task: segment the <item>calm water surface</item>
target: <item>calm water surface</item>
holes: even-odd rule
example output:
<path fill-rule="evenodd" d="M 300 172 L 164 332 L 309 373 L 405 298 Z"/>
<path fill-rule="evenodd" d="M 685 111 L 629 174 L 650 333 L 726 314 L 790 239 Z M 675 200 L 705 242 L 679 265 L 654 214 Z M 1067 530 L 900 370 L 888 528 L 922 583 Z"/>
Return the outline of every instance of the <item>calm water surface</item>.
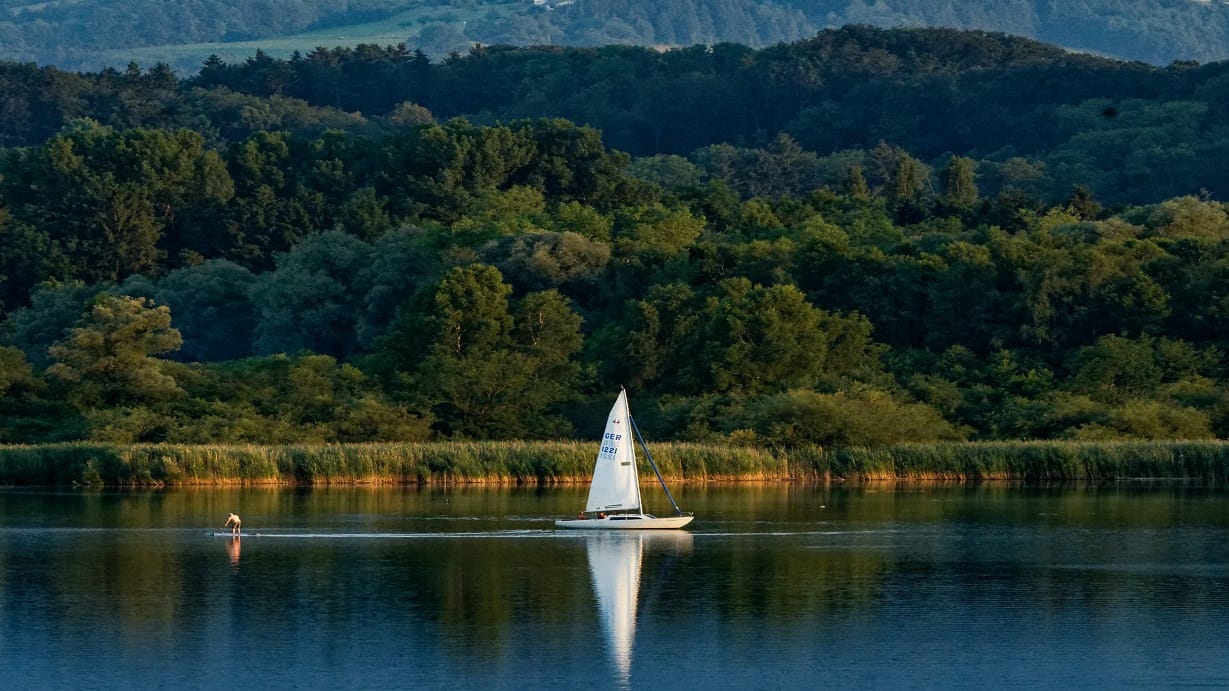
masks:
<path fill-rule="evenodd" d="M 426 688 L 539 689 L 1020 688 L 1229 687 L 1229 491 L 1176 485 L 1058 488 L 751 485 L 677 488 L 679 502 L 697 514 L 694 529 L 676 534 L 610 535 L 556 531 L 552 519 L 576 513 L 585 490 L 388 488 L 113 491 L 0 490 L 0 688 Z M 242 514 L 246 535 L 238 541 L 216 535 L 230 510 Z"/>

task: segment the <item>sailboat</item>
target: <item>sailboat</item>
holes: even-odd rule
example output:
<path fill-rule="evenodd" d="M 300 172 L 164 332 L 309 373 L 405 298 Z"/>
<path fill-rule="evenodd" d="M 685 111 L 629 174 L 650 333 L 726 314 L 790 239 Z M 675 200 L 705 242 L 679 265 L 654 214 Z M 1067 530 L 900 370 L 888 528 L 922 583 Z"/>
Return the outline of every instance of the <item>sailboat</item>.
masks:
<path fill-rule="evenodd" d="M 693 520 L 695 515 L 681 511 L 671 494 L 631 416 L 628 404 L 626 390 L 621 387 L 619 394 L 610 411 L 598 453 L 585 509 L 577 518 L 557 520 L 554 525 L 562 528 L 612 530 L 674 529 L 683 528 Z M 651 466 L 675 511 L 676 515 L 668 517 L 658 517 L 643 513 L 633 436 L 638 439 Z"/>

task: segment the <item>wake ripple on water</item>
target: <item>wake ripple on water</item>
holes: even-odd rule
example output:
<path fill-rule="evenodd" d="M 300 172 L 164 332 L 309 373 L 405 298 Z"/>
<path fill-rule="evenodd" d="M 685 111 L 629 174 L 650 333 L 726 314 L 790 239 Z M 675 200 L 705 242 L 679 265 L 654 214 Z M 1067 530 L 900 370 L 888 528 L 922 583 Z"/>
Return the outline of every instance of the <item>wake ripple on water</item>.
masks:
<path fill-rule="evenodd" d="M 452 532 L 284 532 L 273 532 L 261 531 L 242 534 L 241 538 L 278 539 L 471 539 L 494 538 L 535 538 L 552 537 L 554 532 L 547 529 L 536 529 L 534 530 L 507 530 Z M 209 534 L 215 537 L 231 537 L 231 533 L 215 532 Z"/>

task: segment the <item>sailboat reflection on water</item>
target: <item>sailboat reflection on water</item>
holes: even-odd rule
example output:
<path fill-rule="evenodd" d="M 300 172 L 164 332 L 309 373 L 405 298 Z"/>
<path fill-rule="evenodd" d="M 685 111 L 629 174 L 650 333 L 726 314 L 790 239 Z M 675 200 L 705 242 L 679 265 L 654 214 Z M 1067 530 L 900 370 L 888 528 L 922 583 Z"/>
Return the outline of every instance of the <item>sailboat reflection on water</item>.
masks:
<path fill-rule="evenodd" d="M 608 532 L 594 534 L 586 538 L 588 560 L 603 631 L 606 635 L 610 656 L 622 687 L 626 688 L 630 680 L 632 656 L 636 629 L 642 562 L 646 550 L 656 551 L 691 552 L 693 535 L 684 531 Z"/>

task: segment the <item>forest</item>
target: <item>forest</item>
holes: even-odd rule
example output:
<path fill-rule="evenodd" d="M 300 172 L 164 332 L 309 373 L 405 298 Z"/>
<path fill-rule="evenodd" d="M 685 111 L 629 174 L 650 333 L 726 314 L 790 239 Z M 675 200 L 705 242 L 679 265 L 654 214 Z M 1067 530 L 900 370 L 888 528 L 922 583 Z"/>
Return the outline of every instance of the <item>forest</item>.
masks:
<path fill-rule="evenodd" d="M 0 133 L 0 442 L 338 442 L 573 438 L 590 432 L 620 384 L 629 388 L 642 427 L 652 438 L 778 447 L 846 447 L 947 440 L 1209 439 L 1229 435 L 1224 343 L 1229 331 L 1229 221 L 1216 162 L 1217 65 L 1164 69 L 1071 55 L 1028 41 L 987 34 L 850 28 L 775 48 L 482 50 L 437 65 L 401 48 L 329 51 L 287 61 L 264 57 L 233 66 L 214 60 L 187 81 L 160 67 L 76 74 L 9 63 Z M 956 102 L 997 109 L 943 121 Z M 614 146 L 655 130 L 657 146 Z M 601 118 L 627 117 L 629 137 L 614 128 Z M 586 93 L 592 118 L 575 116 Z M 981 155 L 1016 146 L 1011 157 Z"/>
<path fill-rule="evenodd" d="M 604 145 L 640 159 L 657 155 L 685 157 L 706 176 L 724 178 L 743 196 L 802 192 L 837 181 L 854 161 L 870 174 L 887 175 L 867 154 L 886 141 L 934 168 L 956 154 L 976 161 L 982 193 L 1018 192 L 1049 201 L 1061 200 L 1078 184 L 1109 205 L 1150 203 L 1188 194 L 1224 195 L 1229 183 L 1222 161 L 1229 146 L 1226 63 L 1176 64 L 1163 68 L 1075 54 L 1019 37 L 937 29 L 899 30 L 848 27 L 760 51 L 730 43 L 665 51 L 618 46 L 591 49 L 482 47 L 439 63 L 403 46 L 321 50 L 283 60 L 260 54 L 234 64 L 210 57 L 191 78 L 180 79 L 166 64 L 80 74 L 26 64 L 0 63 L 0 147 L 17 148 L 41 144 L 75 119 L 88 118 L 117 129 L 193 130 L 215 151 L 259 132 L 280 131 L 313 138 L 333 129 L 358 137 L 390 136 L 406 128 L 463 117 L 475 125 L 495 125 L 528 118 L 560 118 L 601 131 Z M 781 134 L 794 143 L 780 148 Z"/>

